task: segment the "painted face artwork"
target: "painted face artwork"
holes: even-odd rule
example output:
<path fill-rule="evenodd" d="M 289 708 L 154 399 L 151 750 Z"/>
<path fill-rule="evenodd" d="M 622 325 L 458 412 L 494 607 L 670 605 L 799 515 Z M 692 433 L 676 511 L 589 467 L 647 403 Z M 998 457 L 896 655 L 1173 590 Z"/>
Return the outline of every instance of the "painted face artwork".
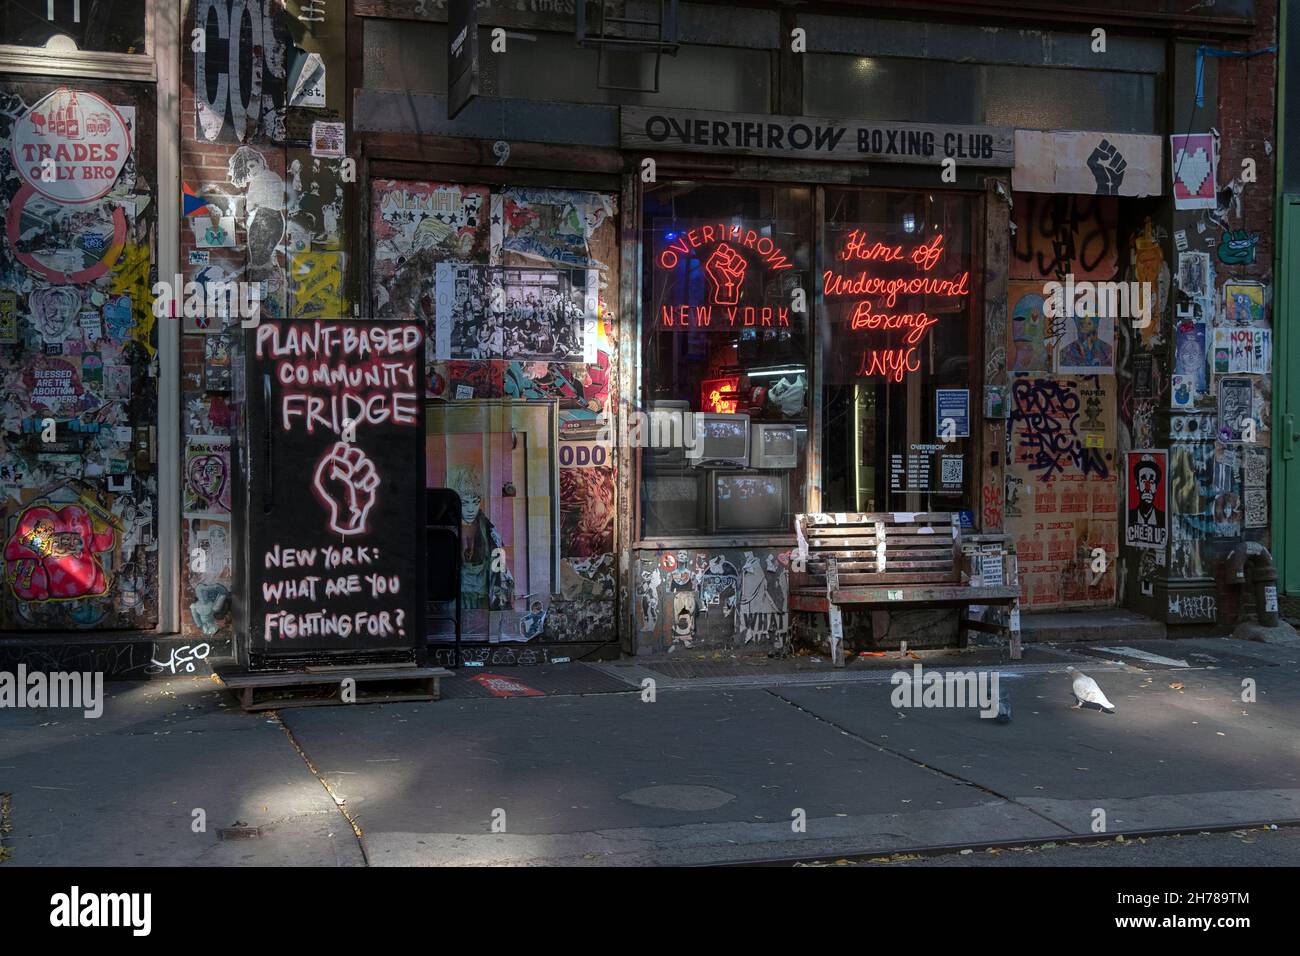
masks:
<path fill-rule="evenodd" d="M 113 529 L 95 532 L 89 513 L 80 505 L 69 505 L 56 510 L 47 506 L 32 507 L 23 513 L 4 550 L 7 569 L 6 580 L 17 599 L 27 601 L 67 600 L 102 594 L 107 591 L 107 580 L 97 554 L 112 550 L 116 541 Z"/>
<path fill-rule="evenodd" d="M 37 289 L 29 295 L 29 304 L 36 329 L 46 343 L 62 342 L 81 306 L 81 295 L 78 289 L 69 285 Z"/>

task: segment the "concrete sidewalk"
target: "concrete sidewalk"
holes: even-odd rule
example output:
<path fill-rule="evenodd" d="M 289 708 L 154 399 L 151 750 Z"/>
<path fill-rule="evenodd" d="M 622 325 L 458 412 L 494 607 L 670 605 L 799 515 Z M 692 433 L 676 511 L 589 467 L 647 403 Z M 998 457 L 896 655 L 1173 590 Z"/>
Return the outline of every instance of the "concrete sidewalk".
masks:
<path fill-rule="evenodd" d="M 551 675 L 539 668 L 500 669 L 505 677 L 547 690 L 539 697 L 470 696 L 490 684 L 468 669 L 449 682 L 449 698 L 436 703 L 290 709 L 278 715 L 243 715 L 211 681 L 196 678 L 116 686 L 99 721 L 71 712 L 0 711 L 0 793 L 9 793 L 7 865 L 300 864 L 677 864 L 897 852 L 923 846 L 1045 840 L 1090 833 L 1101 809 L 1109 832 L 1300 820 L 1300 649 L 1207 639 L 1028 648 L 1024 662 L 1008 663 L 984 652 L 925 655 L 927 669 L 996 668 L 1011 691 L 1014 717 L 1008 725 L 980 719 L 974 710 L 893 708 L 889 674 L 915 663 L 875 659 L 841 672 L 722 663 L 689 672 L 640 659 Z M 1093 674 L 1117 706 L 1114 715 L 1073 709 L 1067 670 L 1073 665 Z M 220 840 L 217 830 L 237 825 L 262 829 L 257 839 Z M 1256 681 L 1257 703 L 1241 702 L 1245 678 Z M 648 674 L 657 684 L 653 703 L 639 689 Z M 194 832 L 194 809 L 206 811 L 206 830 Z"/>

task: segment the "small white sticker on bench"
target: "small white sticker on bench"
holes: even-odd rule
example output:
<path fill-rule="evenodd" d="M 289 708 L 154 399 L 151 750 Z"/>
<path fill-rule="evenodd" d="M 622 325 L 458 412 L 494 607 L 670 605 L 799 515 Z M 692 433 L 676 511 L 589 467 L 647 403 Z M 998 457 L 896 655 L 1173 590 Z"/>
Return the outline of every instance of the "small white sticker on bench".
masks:
<path fill-rule="evenodd" d="M 892 518 L 895 523 L 912 523 L 915 519 L 916 513 L 893 513 Z"/>

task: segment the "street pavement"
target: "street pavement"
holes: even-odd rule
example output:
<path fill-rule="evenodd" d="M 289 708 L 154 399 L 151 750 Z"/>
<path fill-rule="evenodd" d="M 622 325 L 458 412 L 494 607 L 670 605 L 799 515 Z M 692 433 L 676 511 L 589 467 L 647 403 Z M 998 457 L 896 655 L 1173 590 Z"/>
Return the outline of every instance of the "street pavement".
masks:
<path fill-rule="evenodd" d="M 990 649 L 922 653 L 926 670 L 996 670 L 1012 701 L 1011 722 L 982 719 L 973 708 L 895 708 L 890 677 L 917 662 L 901 656 L 859 659 L 842 672 L 808 659 L 780 662 L 724 655 L 462 671 L 447 681 L 441 702 L 300 708 L 248 715 L 209 677 L 111 684 L 103 718 L 88 720 L 75 711 L 0 710 L 0 853 L 6 865 L 649 865 L 906 857 L 922 849 L 919 865 L 1045 865 L 1035 852 L 1068 865 L 1138 866 L 1240 860 L 1266 865 L 1294 862 L 1291 824 L 1300 824 L 1300 647 L 1210 639 L 1029 646 L 1023 661 L 1007 662 Z M 1115 705 L 1114 714 L 1073 708 L 1070 667 L 1093 675 Z M 1136 839 L 1142 832 L 1227 827 L 1287 836 L 1245 844 L 1233 837 Z M 1070 847 L 1099 833 L 1132 835 L 1128 844 Z"/>

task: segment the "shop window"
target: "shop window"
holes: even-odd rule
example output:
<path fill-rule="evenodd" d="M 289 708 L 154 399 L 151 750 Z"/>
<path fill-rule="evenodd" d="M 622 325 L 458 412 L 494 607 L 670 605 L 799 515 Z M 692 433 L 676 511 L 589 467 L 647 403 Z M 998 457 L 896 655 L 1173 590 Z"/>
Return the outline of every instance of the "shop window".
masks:
<path fill-rule="evenodd" d="M 131 54 L 145 54 L 146 0 L 117 0 L 113 2 L 92 2 L 88 0 L 7 0 L 0 8 L 0 44 L 44 49 L 53 53 L 104 52 Z"/>
<path fill-rule="evenodd" d="M 820 327 L 823 353 L 822 506 L 824 511 L 969 511 L 977 461 L 971 441 L 980 373 L 976 304 L 981 298 L 975 255 L 973 199 L 961 194 L 827 188 L 821 253 L 824 314 Z"/>
<path fill-rule="evenodd" d="M 644 201 L 644 269 L 641 410 L 628 441 L 641 447 L 641 534 L 643 538 L 788 532 L 803 502 L 809 417 L 808 319 L 813 303 L 811 190 L 797 187 L 665 183 L 647 189 Z"/>
<path fill-rule="evenodd" d="M 1154 134 L 1159 128 L 1157 74 L 994 64 L 980 64 L 898 57 L 864 57 L 830 53 L 810 53 L 803 57 L 805 113 L 814 116 L 852 116 L 867 119 L 992 125 L 1036 129 L 1095 129 Z"/>
<path fill-rule="evenodd" d="M 665 57 L 660 64 L 660 93 L 601 88 L 597 83 L 598 53 L 593 49 L 575 47 L 572 34 L 533 32 L 509 41 L 509 56 L 483 57 L 481 87 L 484 96 L 573 103 L 644 105 L 766 113 L 770 107 L 771 59 L 769 51 L 717 46 L 683 46 L 675 57 Z M 364 88 L 446 93 L 446 25 L 365 18 L 363 80 Z M 610 55 L 604 79 L 617 85 L 631 87 L 647 84 L 653 77 L 653 60 L 629 50 Z M 482 29 L 480 50 L 490 49 L 490 28 Z"/>
<path fill-rule="evenodd" d="M 813 116 L 848 116 L 885 121 L 923 121 L 937 123 L 977 124 L 981 122 L 983 78 L 980 65 L 932 60 L 886 57 L 860 57 L 829 53 L 810 53 L 800 58 L 804 71 L 804 107 L 807 114 Z"/>

